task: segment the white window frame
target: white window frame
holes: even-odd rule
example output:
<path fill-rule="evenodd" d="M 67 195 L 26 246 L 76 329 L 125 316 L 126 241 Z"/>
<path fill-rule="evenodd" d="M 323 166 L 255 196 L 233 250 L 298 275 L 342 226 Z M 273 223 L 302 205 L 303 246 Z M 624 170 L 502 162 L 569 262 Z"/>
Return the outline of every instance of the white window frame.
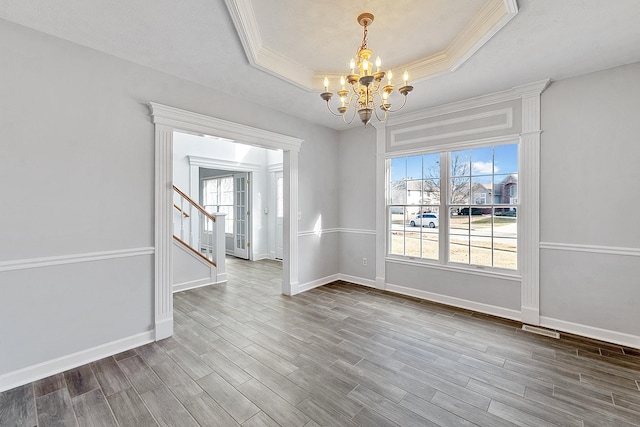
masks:
<path fill-rule="evenodd" d="M 214 212 L 219 212 L 226 213 L 225 218 L 225 234 L 229 235 L 233 234 L 234 220 L 234 214 L 235 206 L 233 202 L 234 186 L 234 179 L 232 174 L 202 178 L 202 186 L 203 192 L 202 197 L 203 207 L 214 206 L 215 208 Z M 232 204 L 225 204 L 221 203 L 222 197 L 222 189 L 221 180 L 224 179 L 230 179 L 232 184 Z M 206 188 L 205 181 L 216 181 L 217 191 L 217 199 L 215 204 L 206 204 L 206 194 L 205 196 Z M 221 211 L 219 207 L 225 207 L 228 208 Z"/>
<path fill-rule="evenodd" d="M 382 290 L 387 289 L 386 274 L 387 267 L 386 200 L 386 159 L 393 147 L 393 130 L 388 128 L 395 126 L 409 126 L 417 123 L 422 119 L 433 117 L 444 117 L 448 114 L 460 114 L 465 111 L 471 117 L 474 108 L 497 105 L 501 102 L 511 102 L 519 111 L 519 119 L 517 124 L 513 124 L 511 137 L 520 137 L 520 159 L 518 192 L 521 200 L 518 227 L 519 244 L 518 259 L 520 275 L 503 275 L 492 272 L 471 272 L 478 275 L 501 278 L 520 283 L 521 291 L 520 321 L 534 325 L 540 325 L 540 183 L 541 99 L 541 94 L 550 85 L 550 78 L 515 87 L 503 91 L 465 100 L 391 118 L 385 123 L 374 125 L 376 132 L 376 252 L 375 287 Z M 455 136 L 444 132 L 439 135 L 431 137 L 428 143 L 436 145 L 440 139 L 442 146 L 456 145 L 456 143 L 445 143 L 445 137 Z M 474 131 L 465 131 L 465 135 L 474 135 Z M 454 269 L 450 267 L 435 266 L 439 269 Z M 480 139 L 483 134 L 476 133 Z"/>
<path fill-rule="evenodd" d="M 385 258 L 401 261 L 407 263 L 434 265 L 452 269 L 465 269 L 473 271 L 481 270 L 487 273 L 512 276 L 521 274 L 521 249 L 520 238 L 521 228 L 518 224 L 517 238 L 517 269 L 511 269 L 453 261 L 449 260 L 450 248 L 450 209 L 460 205 L 451 203 L 451 179 L 450 175 L 451 161 L 450 153 L 454 151 L 518 144 L 518 175 L 520 175 L 520 167 L 523 163 L 520 139 L 513 136 L 491 140 L 471 141 L 457 144 L 450 148 L 439 146 L 437 150 L 425 150 L 395 153 L 385 156 L 385 195 L 385 215 L 389 215 L 389 206 L 414 206 L 407 203 L 403 205 L 395 204 L 391 205 L 389 191 L 391 167 L 391 159 L 434 154 L 440 154 L 440 205 L 431 205 L 438 208 L 439 228 L 438 232 L 439 252 L 438 260 L 406 255 L 391 254 L 391 220 L 387 217 L 385 228 L 386 241 L 385 250 Z M 521 211 L 517 203 L 509 204 L 488 203 L 489 207 L 515 208 Z M 484 204 L 468 203 L 470 217 L 472 208 L 479 208 Z M 474 199 L 477 194 L 484 194 L 486 203 L 486 193 L 474 193 Z M 491 238 L 495 237 L 492 229 Z"/>

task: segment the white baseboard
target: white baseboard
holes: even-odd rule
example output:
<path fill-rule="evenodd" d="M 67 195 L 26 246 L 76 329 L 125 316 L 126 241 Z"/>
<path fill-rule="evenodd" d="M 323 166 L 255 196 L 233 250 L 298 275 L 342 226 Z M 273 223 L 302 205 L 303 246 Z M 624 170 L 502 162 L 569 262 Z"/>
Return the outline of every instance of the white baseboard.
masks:
<path fill-rule="evenodd" d="M 605 329 L 570 322 L 558 319 L 540 316 L 540 325 L 544 327 L 599 340 L 620 345 L 637 349 L 640 349 L 640 336 L 633 335 Z"/>
<path fill-rule="evenodd" d="M 212 282 L 210 277 L 205 277 L 207 278 L 198 279 L 173 285 L 172 290 L 173 293 L 206 286 L 211 285 L 216 283 Z"/>
<path fill-rule="evenodd" d="M 156 319 L 155 326 L 155 340 L 158 341 L 167 338 L 171 337 L 173 334 L 173 317 L 171 312 L 171 316 L 167 316 L 161 319 Z"/>
<path fill-rule="evenodd" d="M 531 307 L 521 306 L 521 322 L 531 325 L 538 326 L 540 323 L 539 309 L 536 307 Z"/>
<path fill-rule="evenodd" d="M 373 288 L 377 288 L 376 285 L 376 281 L 374 280 L 362 278 L 360 277 L 343 274 L 339 273 L 341 274 L 338 274 L 338 280 L 341 280 L 352 283 Z"/>
<path fill-rule="evenodd" d="M 265 259 L 273 259 L 270 254 L 262 253 L 264 254 L 260 254 L 254 255 L 253 261 L 257 261 Z M 275 253 L 274 256 L 275 258 Z"/>
<path fill-rule="evenodd" d="M 154 341 L 154 331 L 149 331 L 101 345 L 85 350 L 45 362 L 0 375 L 0 392 L 1 392 L 66 371 L 127 350 L 147 344 Z"/>
<path fill-rule="evenodd" d="M 296 293 L 301 293 L 317 287 L 319 287 L 328 284 L 340 279 L 338 274 L 334 274 L 332 275 L 328 276 L 313 281 L 298 285 Z"/>
<path fill-rule="evenodd" d="M 518 321 L 521 319 L 521 313 L 520 311 L 492 305 L 477 302 L 440 294 L 430 292 L 387 283 L 384 290 L 422 299 L 478 312 L 491 315 Z"/>

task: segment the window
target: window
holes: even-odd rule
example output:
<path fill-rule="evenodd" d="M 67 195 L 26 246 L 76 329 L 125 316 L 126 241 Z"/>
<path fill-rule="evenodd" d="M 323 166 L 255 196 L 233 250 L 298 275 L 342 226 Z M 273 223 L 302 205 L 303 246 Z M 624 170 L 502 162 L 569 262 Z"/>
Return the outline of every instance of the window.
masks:
<path fill-rule="evenodd" d="M 229 234 L 233 234 L 234 219 L 233 212 L 234 205 L 233 177 L 228 177 L 203 179 L 203 207 L 210 213 L 220 212 L 226 214 L 225 219 L 225 233 Z"/>
<path fill-rule="evenodd" d="M 439 248 L 438 215 L 440 211 L 440 154 L 428 154 L 424 155 L 391 159 L 391 170 L 388 194 L 389 198 L 388 213 L 390 221 L 390 254 L 435 260 L 439 260 Z"/>
<path fill-rule="evenodd" d="M 389 255 L 434 260 L 444 264 L 461 264 L 517 270 L 517 220 L 518 144 L 508 144 L 390 159 L 387 206 L 389 222 Z M 425 218 L 426 213 L 436 218 Z"/>

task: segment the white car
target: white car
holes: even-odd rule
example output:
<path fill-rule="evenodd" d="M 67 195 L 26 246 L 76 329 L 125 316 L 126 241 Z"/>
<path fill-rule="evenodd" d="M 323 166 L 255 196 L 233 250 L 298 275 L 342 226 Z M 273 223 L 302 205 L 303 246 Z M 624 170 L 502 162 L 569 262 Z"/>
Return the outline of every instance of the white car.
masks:
<path fill-rule="evenodd" d="M 439 222 L 437 214 L 431 213 L 422 213 L 413 218 L 410 222 L 410 226 L 414 227 L 417 226 L 428 226 L 429 228 L 433 228 L 437 227 Z"/>

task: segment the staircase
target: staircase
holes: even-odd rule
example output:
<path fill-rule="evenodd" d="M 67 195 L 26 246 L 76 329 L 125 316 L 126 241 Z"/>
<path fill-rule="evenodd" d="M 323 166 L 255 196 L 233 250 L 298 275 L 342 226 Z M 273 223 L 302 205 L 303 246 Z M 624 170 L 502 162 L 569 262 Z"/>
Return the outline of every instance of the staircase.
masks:
<path fill-rule="evenodd" d="M 173 190 L 173 203 L 174 207 L 173 226 L 174 247 L 173 258 L 173 291 L 175 292 L 227 281 L 226 280 L 225 265 L 225 247 L 224 214 L 207 212 L 205 209 L 174 185 Z"/>

